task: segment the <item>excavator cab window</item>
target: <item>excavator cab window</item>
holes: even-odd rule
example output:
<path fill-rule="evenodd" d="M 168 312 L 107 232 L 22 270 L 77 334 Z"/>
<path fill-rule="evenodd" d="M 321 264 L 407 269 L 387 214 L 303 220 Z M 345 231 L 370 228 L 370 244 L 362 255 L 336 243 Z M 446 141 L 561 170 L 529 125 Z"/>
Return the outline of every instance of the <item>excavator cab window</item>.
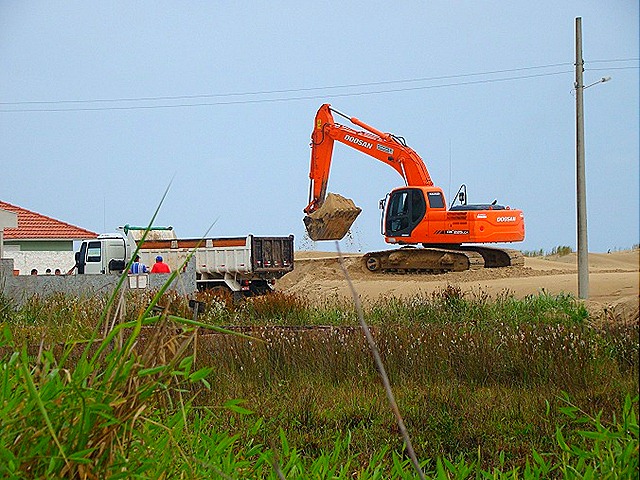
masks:
<path fill-rule="evenodd" d="M 426 205 L 423 193 L 418 189 L 404 189 L 393 192 L 389 198 L 385 224 L 385 235 L 390 236 L 409 236 L 415 227 L 420 223 L 426 212 Z"/>
<path fill-rule="evenodd" d="M 428 192 L 428 194 L 429 204 L 430 208 L 444 208 L 445 206 L 443 195 L 439 192 Z"/>
<path fill-rule="evenodd" d="M 409 224 L 407 212 L 408 214 L 408 201 L 409 191 L 400 191 L 391 196 L 390 205 L 387 216 L 387 230 L 396 234 L 400 234 L 406 230 Z"/>
<path fill-rule="evenodd" d="M 420 190 L 413 190 L 411 194 L 411 221 L 414 226 L 417 225 L 424 216 L 426 211 L 425 200 L 423 194 Z"/>

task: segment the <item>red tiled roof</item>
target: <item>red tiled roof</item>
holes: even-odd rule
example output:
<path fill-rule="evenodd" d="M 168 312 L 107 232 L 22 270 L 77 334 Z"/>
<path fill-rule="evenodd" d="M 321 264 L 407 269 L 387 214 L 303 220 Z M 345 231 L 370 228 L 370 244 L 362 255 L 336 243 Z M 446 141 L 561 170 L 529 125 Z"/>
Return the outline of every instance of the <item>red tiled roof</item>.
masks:
<path fill-rule="evenodd" d="M 2 201 L 0 201 L 0 208 L 17 214 L 18 218 L 18 228 L 4 228 L 4 240 L 26 240 L 55 239 L 76 240 L 88 238 L 96 238 L 97 234 L 88 230 L 54 219 Z"/>

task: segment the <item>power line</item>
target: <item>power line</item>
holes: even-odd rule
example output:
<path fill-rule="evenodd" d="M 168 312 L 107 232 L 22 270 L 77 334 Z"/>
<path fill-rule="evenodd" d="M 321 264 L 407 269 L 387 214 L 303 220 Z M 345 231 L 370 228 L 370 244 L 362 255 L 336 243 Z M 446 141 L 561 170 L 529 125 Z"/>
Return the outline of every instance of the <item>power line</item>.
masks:
<path fill-rule="evenodd" d="M 640 67 L 636 66 L 635 67 L 629 66 L 625 67 L 612 67 L 592 68 L 585 68 L 585 71 L 600 71 L 621 70 L 628 70 L 632 69 L 636 70 L 640 69 Z"/>
<path fill-rule="evenodd" d="M 251 96 L 290 93 L 296 93 L 312 91 L 363 87 L 422 82 L 444 80 L 477 76 L 493 75 L 540 69 L 545 69 L 573 65 L 569 62 L 560 63 L 481 72 L 449 75 L 406 79 L 359 83 L 290 89 L 269 90 L 231 93 L 166 96 L 133 97 L 115 98 L 69 100 L 1 102 L 0 105 L 10 106 L 15 105 L 38 105 L 61 104 L 72 104 L 118 102 L 129 102 L 175 100 L 206 98 L 216 98 L 238 96 Z"/>
<path fill-rule="evenodd" d="M 312 91 L 363 87 L 432 81 L 479 76 L 492 75 L 572 65 L 570 62 L 550 64 L 472 73 L 394 80 L 313 87 L 290 89 L 268 90 L 230 93 L 165 96 L 132 97 L 116 98 L 66 100 L 0 102 L 0 105 L 10 106 L 27 105 L 47 105 L 68 104 L 134 102 L 172 100 L 182 100 L 204 98 L 220 98 L 238 96 L 252 96 L 287 93 L 296 93 Z M 587 63 L 608 63 L 636 61 L 640 58 L 626 58 L 624 59 L 608 59 L 592 60 Z M 610 69 L 633 69 L 638 67 L 610 67 Z M 18 110 L 0 110 L 1 111 L 20 111 Z M 589 69 L 593 71 L 602 69 Z M 500 78 L 494 81 L 501 81 Z"/>
<path fill-rule="evenodd" d="M 268 103 L 375 95 L 390 93 L 502 82 L 560 75 L 572 73 L 572 69 L 534 74 L 444 83 L 436 85 L 426 85 L 355 92 L 335 93 L 320 93 L 316 95 L 294 96 L 270 98 L 226 100 L 207 102 L 172 103 L 143 105 L 108 105 L 92 107 L 51 108 L 18 108 L 0 109 L 0 112 L 30 112 L 103 111 L 137 110 L 234 105 Z M 290 94 L 341 89 L 370 87 L 455 79 L 520 72 L 561 67 L 573 65 L 569 62 L 552 64 L 461 74 L 372 82 L 301 88 L 230 93 L 169 96 L 73 100 L 4 102 L 0 102 L 4 106 L 39 105 L 66 105 L 133 102 L 152 102 L 214 98 L 245 97 Z M 638 69 L 637 66 L 620 66 L 616 67 L 588 68 L 584 70 L 592 71 Z M 612 63 L 638 61 L 637 57 L 625 59 L 595 60 L 587 63 Z"/>
<path fill-rule="evenodd" d="M 495 79 L 488 79 L 448 83 L 444 84 L 375 90 L 375 91 L 324 94 L 263 99 L 246 99 L 223 101 L 188 103 L 147 105 L 115 106 L 89 107 L 57 108 L 25 109 L 0 109 L 0 112 L 55 112 L 88 111 L 109 111 L 155 109 L 166 108 L 182 108 L 208 106 L 241 105 L 246 104 L 275 103 L 293 101 L 362 96 L 400 92 L 481 84 L 493 83 L 527 79 L 568 74 L 573 72 L 570 70 L 552 72 Z"/>
<path fill-rule="evenodd" d="M 590 60 L 585 63 L 609 63 L 622 62 L 639 61 L 640 59 L 640 58 L 624 58 L 626 59 L 622 59 L 596 60 Z"/>

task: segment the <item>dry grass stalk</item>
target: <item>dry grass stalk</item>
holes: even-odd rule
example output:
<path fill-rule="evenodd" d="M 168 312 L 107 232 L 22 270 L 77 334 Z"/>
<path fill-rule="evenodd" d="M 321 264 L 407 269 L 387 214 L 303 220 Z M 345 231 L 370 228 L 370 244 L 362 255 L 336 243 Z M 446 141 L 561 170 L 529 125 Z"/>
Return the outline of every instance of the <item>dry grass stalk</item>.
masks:
<path fill-rule="evenodd" d="M 370 350 L 374 358 L 375 363 L 384 387 L 390 405 L 403 438 L 407 452 L 411 460 L 413 466 L 419 476 L 423 480 L 426 478 L 418 460 L 412 445 L 411 440 L 393 393 L 392 388 L 378 349 L 368 326 L 365 320 L 361 304 L 357 293 L 345 266 L 338 242 L 336 242 L 336 246 L 339 258 L 340 265 L 343 272 L 353 298 L 359 321 L 366 338 Z"/>

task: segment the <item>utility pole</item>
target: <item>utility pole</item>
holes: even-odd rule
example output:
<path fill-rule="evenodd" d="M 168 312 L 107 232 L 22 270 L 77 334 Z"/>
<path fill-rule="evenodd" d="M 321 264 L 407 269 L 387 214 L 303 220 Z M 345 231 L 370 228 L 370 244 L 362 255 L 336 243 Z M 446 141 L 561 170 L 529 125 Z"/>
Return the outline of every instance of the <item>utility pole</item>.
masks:
<path fill-rule="evenodd" d="M 577 196 L 577 229 L 578 283 L 578 295 L 580 299 L 587 299 L 589 295 L 588 237 L 587 230 L 586 193 L 584 127 L 583 95 L 584 87 L 583 79 L 584 63 L 582 52 L 582 18 L 577 16 L 575 26 L 576 57 L 575 68 L 576 116 L 576 166 L 577 184 L 576 188 Z"/>

